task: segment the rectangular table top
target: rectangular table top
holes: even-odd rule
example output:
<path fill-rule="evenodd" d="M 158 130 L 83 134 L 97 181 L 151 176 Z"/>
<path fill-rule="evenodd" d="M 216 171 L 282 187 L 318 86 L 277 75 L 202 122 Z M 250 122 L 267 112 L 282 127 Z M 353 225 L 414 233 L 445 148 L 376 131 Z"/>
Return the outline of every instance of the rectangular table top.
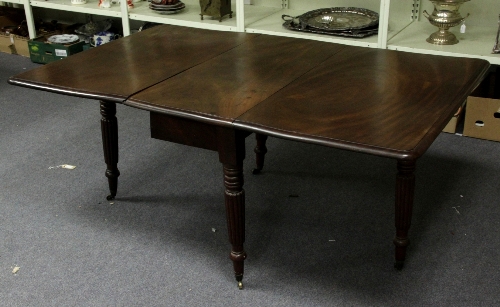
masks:
<path fill-rule="evenodd" d="M 153 110 L 211 121 L 218 121 L 222 125 L 232 125 L 235 119 L 278 92 L 346 47 L 335 44 L 327 44 L 315 41 L 261 35 L 245 43 L 184 72 L 172 77 L 130 97 L 125 104 Z"/>
<path fill-rule="evenodd" d="M 71 95 L 118 102 L 122 102 L 132 95 L 191 68 L 254 38 L 259 35 L 230 32 L 210 31 L 164 25 L 151 28 L 86 51 L 23 73 L 11 78 L 10 82 L 14 84 Z"/>
<path fill-rule="evenodd" d="M 469 94 L 479 83 L 489 67 L 489 62 L 479 59 L 446 57 L 349 46 L 300 39 L 243 33 L 222 32 L 178 27 L 165 25 L 152 28 L 11 78 L 10 83 L 73 95 L 119 102 L 143 109 L 246 130 L 302 141 L 400 159 L 414 159 L 424 153 Z"/>
<path fill-rule="evenodd" d="M 387 50 L 363 48 L 348 46 L 251 110 L 236 119 L 235 126 L 250 129 L 272 135 L 335 147 L 402 159 L 415 158 L 423 154 L 481 80 L 489 65 L 486 61 L 477 59 L 444 57 Z"/>

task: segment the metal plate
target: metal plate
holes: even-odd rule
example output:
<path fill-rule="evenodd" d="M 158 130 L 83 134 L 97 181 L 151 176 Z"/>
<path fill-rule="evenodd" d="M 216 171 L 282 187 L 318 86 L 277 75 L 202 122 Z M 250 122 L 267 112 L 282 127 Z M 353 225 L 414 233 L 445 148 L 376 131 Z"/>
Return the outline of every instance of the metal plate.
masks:
<path fill-rule="evenodd" d="M 308 27 L 318 29 L 325 31 L 334 31 L 360 29 L 378 25 L 379 19 L 378 13 L 363 8 L 347 7 L 335 7 L 333 8 L 326 8 L 310 11 L 299 16 L 300 23 L 303 28 Z"/>
<path fill-rule="evenodd" d="M 310 28 L 302 28 L 299 24 L 295 24 L 292 20 L 287 20 L 283 25 L 283 27 L 289 30 L 301 32 L 305 32 L 312 33 L 330 35 L 335 36 L 355 38 L 362 38 L 377 34 L 378 32 L 378 27 L 371 27 L 362 29 L 348 30 L 330 31 L 326 31 L 318 29 Z"/>
<path fill-rule="evenodd" d="M 172 10 L 173 10 L 181 8 L 185 8 L 185 4 L 184 3 L 179 1 L 179 2 L 173 5 L 166 5 L 154 4 L 152 1 L 149 5 L 149 8 L 155 9 Z"/>
<path fill-rule="evenodd" d="M 77 35 L 71 34 L 63 34 L 59 35 L 55 35 L 51 36 L 46 40 L 51 43 L 62 44 L 69 44 L 80 41 L 79 40 L 79 38 Z"/>
<path fill-rule="evenodd" d="M 156 13 L 166 15 L 176 14 L 184 10 L 184 8 L 179 8 L 181 9 L 171 10 L 166 10 L 152 9 L 150 9 Z"/>

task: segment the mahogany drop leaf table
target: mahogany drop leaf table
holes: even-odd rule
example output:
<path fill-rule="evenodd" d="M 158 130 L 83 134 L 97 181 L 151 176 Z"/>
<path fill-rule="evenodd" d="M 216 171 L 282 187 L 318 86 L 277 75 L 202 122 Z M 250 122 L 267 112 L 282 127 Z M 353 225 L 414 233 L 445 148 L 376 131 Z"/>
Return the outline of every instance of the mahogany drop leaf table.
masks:
<path fill-rule="evenodd" d="M 348 46 L 309 40 L 244 33 L 212 31 L 164 25 L 158 26 L 23 73 L 8 79 L 11 84 L 68 95 L 100 100 L 103 147 L 110 192 L 108 199 L 116 198 L 118 183 L 118 127 L 115 108 L 118 103 L 150 111 L 151 134 L 153 138 L 216 151 L 223 166 L 227 223 L 231 250 L 230 254 L 238 286 L 242 288 L 245 253 L 245 196 L 243 188 L 243 161 L 245 157 L 245 137 L 256 132 L 257 173 L 263 168 L 266 137 L 271 136 L 396 159 L 395 224 L 395 266 L 401 270 L 405 258 L 414 197 L 416 160 L 427 150 L 456 111 L 482 79 L 489 67 L 489 62 L 480 59 L 448 57 Z"/>

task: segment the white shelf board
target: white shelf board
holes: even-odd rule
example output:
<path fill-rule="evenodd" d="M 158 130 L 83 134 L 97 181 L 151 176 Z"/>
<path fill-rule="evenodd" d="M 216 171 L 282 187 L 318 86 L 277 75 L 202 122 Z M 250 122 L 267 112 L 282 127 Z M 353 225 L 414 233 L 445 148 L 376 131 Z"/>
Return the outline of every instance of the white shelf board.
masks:
<path fill-rule="evenodd" d="M 377 48 L 378 44 L 378 39 L 377 35 L 364 38 L 346 38 L 326 35 L 294 31 L 286 29 L 283 26 L 284 21 L 282 19 L 282 15 L 284 14 L 292 16 L 298 16 L 305 13 L 307 11 L 300 11 L 287 9 L 283 9 L 278 11 L 251 24 L 247 25 L 246 32 L 253 33 L 259 33 L 279 36 L 283 36 L 308 39 L 329 42 L 356 46 Z"/>
<path fill-rule="evenodd" d="M 459 33 L 459 27 L 452 28 L 451 32 L 455 34 L 459 40 L 459 43 L 454 45 L 437 45 L 431 44 L 426 41 L 430 34 L 438 30 L 437 28 L 424 21 L 413 23 L 388 41 L 388 49 L 406 51 L 410 52 L 432 54 L 448 56 L 481 58 L 487 60 L 492 64 L 500 65 L 500 54 L 492 54 L 491 52 L 495 42 L 496 35 L 498 28 L 497 23 L 487 27 L 483 26 L 468 26 L 465 33 Z"/>
<path fill-rule="evenodd" d="M 247 26 L 257 22 L 258 21 L 270 16 L 276 13 L 283 11 L 283 9 L 282 8 L 272 7 L 258 6 L 254 5 L 246 5 L 244 6 L 245 18 L 245 26 Z"/>
<path fill-rule="evenodd" d="M 4 0 L 0 1 L 0 3 L 3 2 L 8 3 L 23 4 L 24 4 L 24 0 Z"/>
<path fill-rule="evenodd" d="M 98 5 L 98 0 L 88 0 L 86 4 L 75 5 L 71 4 L 71 0 L 49 0 L 47 1 L 31 1 L 31 6 L 59 10 L 96 15 L 114 17 L 122 17 L 120 6 L 116 4 L 111 6 L 110 8 L 100 8 Z"/>
<path fill-rule="evenodd" d="M 201 10 L 199 5 L 191 4 L 187 4 L 184 10 L 176 14 L 167 15 L 163 15 L 155 12 L 149 8 L 149 2 L 142 1 L 142 2 L 133 3 L 135 7 L 129 11 L 129 17 L 131 20 L 135 20 L 166 24 L 208 29 L 224 31 L 237 31 L 236 17 L 237 17 L 233 9 L 232 19 L 225 15 L 221 22 L 217 19 L 213 19 L 209 16 L 204 16 L 204 20 L 201 20 L 200 14 Z"/>

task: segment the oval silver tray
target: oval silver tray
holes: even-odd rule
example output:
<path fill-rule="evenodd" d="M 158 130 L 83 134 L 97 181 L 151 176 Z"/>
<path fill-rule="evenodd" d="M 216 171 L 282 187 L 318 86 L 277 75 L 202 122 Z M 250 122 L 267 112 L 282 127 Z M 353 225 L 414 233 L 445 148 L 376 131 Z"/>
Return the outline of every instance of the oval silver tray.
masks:
<path fill-rule="evenodd" d="M 379 21 L 379 17 L 378 13 L 367 9 L 351 7 L 335 7 L 333 8 L 324 8 L 311 11 L 298 16 L 300 23 L 302 27 L 309 27 L 319 29 L 325 31 L 335 31 L 359 29 L 376 26 Z"/>
<path fill-rule="evenodd" d="M 293 20 L 287 20 L 283 25 L 283 27 L 289 30 L 301 32 L 304 32 L 336 36 L 354 38 L 364 38 L 372 35 L 376 35 L 378 32 L 378 27 L 372 27 L 361 29 L 348 30 L 334 31 L 326 31 L 318 29 L 310 28 L 303 28 L 298 24 L 293 23 Z"/>

